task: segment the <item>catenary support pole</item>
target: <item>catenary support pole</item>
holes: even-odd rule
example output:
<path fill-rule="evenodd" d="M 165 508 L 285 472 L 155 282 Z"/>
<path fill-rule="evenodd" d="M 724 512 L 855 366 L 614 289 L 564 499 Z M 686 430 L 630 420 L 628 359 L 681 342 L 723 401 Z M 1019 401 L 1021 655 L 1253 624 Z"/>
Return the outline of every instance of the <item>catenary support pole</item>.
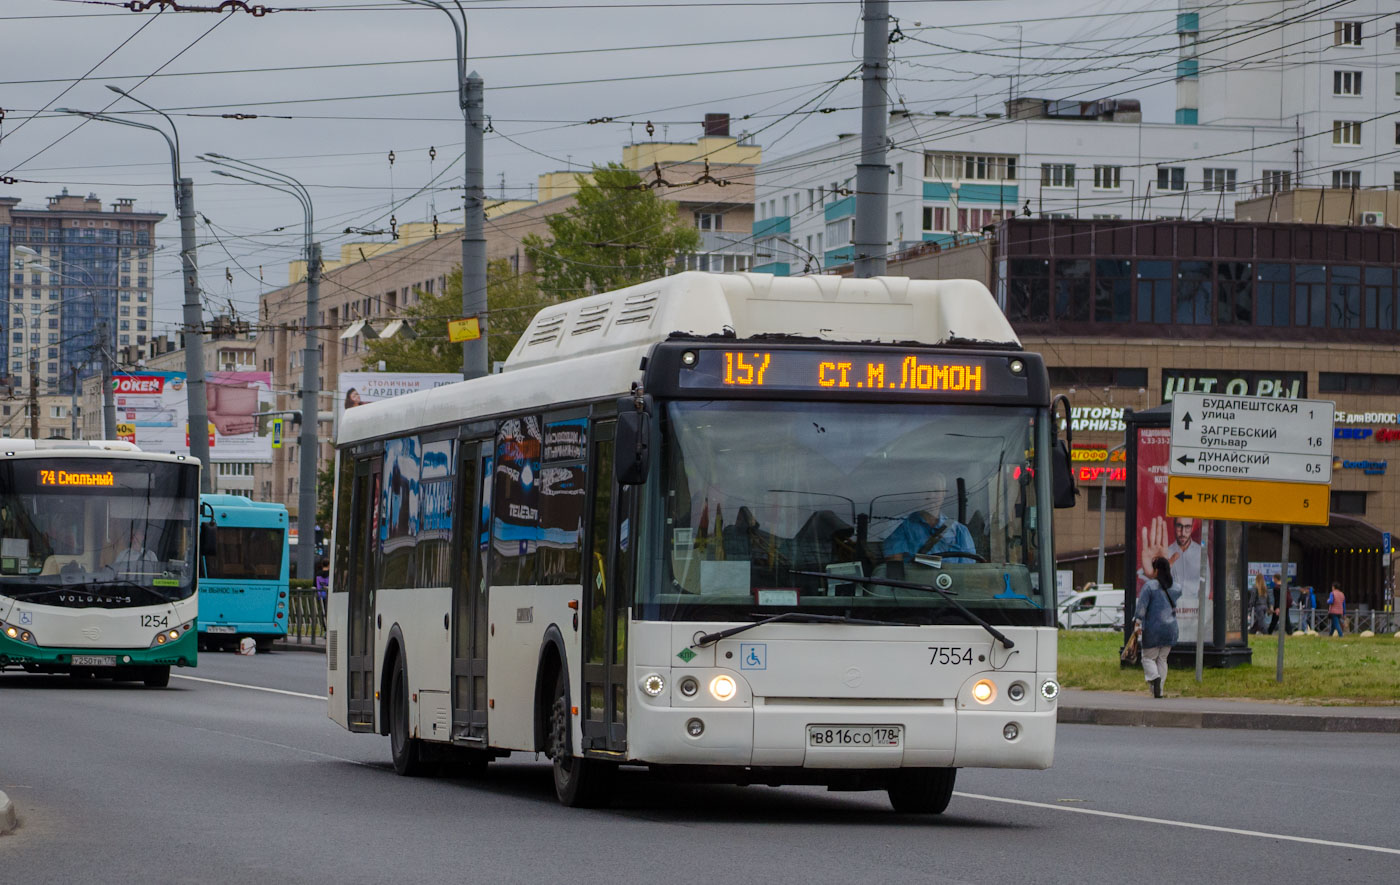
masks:
<path fill-rule="evenodd" d="M 36 348 L 31 347 L 31 355 L 29 363 L 30 379 L 30 388 L 28 405 L 29 415 L 29 435 L 32 440 L 37 440 L 39 436 L 39 410 L 38 387 L 38 362 L 35 354 Z"/>
<path fill-rule="evenodd" d="M 210 456 L 203 348 L 203 326 L 195 242 L 195 216 L 192 178 L 180 178 L 179 183 L 179 217 L 181 236 L 181 258 L 184 289 L 183 321 L 184 329 L 186 382 L 188 409 L 188 428 L 190 455 L 201 463 L 201 492 L 208 493 L 212 490 L 212 467 Z"/>
<path fill-rule="evenodd" d="M 1275 603 L 1279 612 L 1276 675 L 1276 682 L 1282 683 L 1283 679 L 1285 636 L 1287 632 L 1288 617 L 1289 613 L 1285 603 L 1289 584 L 1288 574 L 1290 561 L 1291 525 L 1284 525 L 1282 529 L 1282 550 L 1280 560 L 1280 580 Z"/>
<path fill-rule="evenodd" d="M 484 91 L 482 78 L 473 71 L 462 85 L 462 107 L 465 119 L 465 143 L 464 156 L 465 218 L 462 243 L 462 309 L 464 317 L 477 317 L 480 324 L 480 338 L 463 342 L 463 376 L 468 379 L 481 377 L 488 373 L 487 323 L 487 263 L 484 230 Z"/>
<path fill-rule="evenodd" d="M 117 440 L 115 398 L 113 384 L 113 356 L 110 345 L 108 325 L 105 320 L 99 322 L 97 326 L 102 372 L 101 382 L 103 406 L 103 440 Z"/>
<path fill-rule="evenodd" d="M 313 578 L 315 574 L 315 532 L 317 501 L 317 465 L 319 450 L 319 352 L 315 330 L 318 324 L 319 286 L 321 275 L 321 245 L 313 242 L 307 247 L 307 294 L 301 406 L 300 457 L 298 509 L 297 577 L 302 579 Z"/>
<path fill-rule="evenodd" d="M 72 382 L 70 406 L 70 439 L 77 440 L 79 436 L 78 411 L 80 382 L 80 367 L 77 363 L 72 365 Z"/>
<path fill-rule="evenodd" d="M 887 104 L 889 17 L 887 0 L 867 0 L 863 10 L 864 50 L 862 81 L 862 114 L 861 159 L 857 166 L 855 223 L 853 237 L 854 277 L 866 278 L 885 274 L 888 243 L 888 193 L 891 188 L 889 167 L 886 162 L 888 113 Z"/>

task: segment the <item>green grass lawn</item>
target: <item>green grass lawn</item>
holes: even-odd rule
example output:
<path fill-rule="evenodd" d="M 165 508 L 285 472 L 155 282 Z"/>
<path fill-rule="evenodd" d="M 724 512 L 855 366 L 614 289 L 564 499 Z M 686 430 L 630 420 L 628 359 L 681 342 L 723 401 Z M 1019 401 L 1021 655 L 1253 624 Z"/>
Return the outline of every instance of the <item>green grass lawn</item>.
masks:
<path fill-rule="evenodd" d="M 1229 669 L 1204 669 L 1202 683 L 1195 682 L 1194 665 L 1170 670 L 1167 682 L 1168 696 L 1254 699 L 1327 705 L 1400 705 L 1400 641 L 1392 636 L 1330 638 L 1295 634 L 1286 638 L 1283 683 L 1275 682 L 1277 641 L 1273 636 L 1250 636 L 1254 663 Z M 1140 668 L 1120 668 L 1118 654 L 1122 637 L 1117 633 L 1060 630 L 1058 680 L 1067 688 L 1110 691 L 1146 691 Z"/>

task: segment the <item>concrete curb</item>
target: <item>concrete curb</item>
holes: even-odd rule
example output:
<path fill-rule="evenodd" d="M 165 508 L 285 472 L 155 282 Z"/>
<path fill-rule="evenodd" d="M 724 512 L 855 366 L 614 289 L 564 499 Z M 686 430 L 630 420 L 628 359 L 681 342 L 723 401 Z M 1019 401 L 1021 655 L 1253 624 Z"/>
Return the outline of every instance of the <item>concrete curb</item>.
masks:
<path fill-rule="evenodd" d="M 8 834 L 18 827 L 18 818 L 13 804 L 5 792 L 0 791 L 0 835 Z"/>
<path fill-rule="evenodd" d="M 1063 724 L 1086 724 L 1120 726 L 1268 730 L 1348 733 L 1375 733 L 1400 734 L 1400 719 L 1336 714 L 1286 714 L 1263 712 L 1220 712 L 1177 710 L 1149 710 L 1076 706 L 1060 706 L 1056 720 Z"/>
<path fill-rule="evenodd" d="M 322 644 L 309 643 L 301 644 L 293 642 L 278 641 L 273 643 L 273 651 L 278 652 L 312 652 L 322 654 L 326 654 L 326 646 Z"/>

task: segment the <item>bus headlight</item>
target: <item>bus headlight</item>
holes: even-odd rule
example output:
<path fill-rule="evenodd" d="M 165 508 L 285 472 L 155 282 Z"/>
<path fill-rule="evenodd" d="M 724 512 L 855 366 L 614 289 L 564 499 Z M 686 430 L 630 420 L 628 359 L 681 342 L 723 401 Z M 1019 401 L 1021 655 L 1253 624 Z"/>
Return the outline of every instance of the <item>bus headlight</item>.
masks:
<path fill-rule="evenodd" d="M 1059 690 L 1058 684 L 1053 680 L 1047 680 L 1042 685 L 1040 689 L 1043 698 L 1047 700 L 1053 700 L 1058 696 Z"/>
<path fill-rule="evenodd" d="M 38 644 L 32 633 L 27 627 L 23 627 L 10 624 L 8 622 L 0 621 L 0 631 L 6 637 L 15 641 L 31 645 L 37 646 Z"/>
<path fill-rule="evenodd" d="M 649 697 L 658 697 L 664 692 L 666 685 L 665 679 L 660 674 L 652 673 L 644 677 L 641 684 L 642 689 Z"/>
<path fill-rule="evenodd" d="M 1026 691 L 1026 686 L 1020 682 L 1014 682 L 1008 689 L 1008 698 L 1012 701 L 1018 703 L 1025 699 Z"/>
<path fill-rule="evenodd" d="M 982 704 L 989 704 L 995 699 L 996 693 L 996 689 L 995 685 L 991 680 L 983 679 L 976 682 L 972 687 L 971 692 L 973 699 Z"/>
<path fill-rule="evenodd" d="M 733 678 L 725 674 L 714 676 L 709 685 L 710 692 L 715 699 L 721 701 L 728 701 L 736 695 L 737 687 Z"/>
<path fill-rule="evenodd" d="M 685 697 L 690 698 L 694 697 L 699 691 L 699 682 L 692 676 L 686 676 L 680 681 L 679 686 L 680 693 Z"/>

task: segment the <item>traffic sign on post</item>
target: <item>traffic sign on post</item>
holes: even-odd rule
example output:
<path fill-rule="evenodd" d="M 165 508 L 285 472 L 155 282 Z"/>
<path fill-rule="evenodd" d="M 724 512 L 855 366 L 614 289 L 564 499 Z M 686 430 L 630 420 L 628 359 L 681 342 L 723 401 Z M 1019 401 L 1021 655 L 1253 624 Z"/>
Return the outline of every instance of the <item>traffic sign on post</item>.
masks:
<path fill-rule="evenodd" d="M 1270 523 L 1324 525 L 1329 523 L 1334 403 L 1327 401 L 1189 393 L 1178 393 L 1173 397 L 1167 511 L 1169 516 Z"/>

